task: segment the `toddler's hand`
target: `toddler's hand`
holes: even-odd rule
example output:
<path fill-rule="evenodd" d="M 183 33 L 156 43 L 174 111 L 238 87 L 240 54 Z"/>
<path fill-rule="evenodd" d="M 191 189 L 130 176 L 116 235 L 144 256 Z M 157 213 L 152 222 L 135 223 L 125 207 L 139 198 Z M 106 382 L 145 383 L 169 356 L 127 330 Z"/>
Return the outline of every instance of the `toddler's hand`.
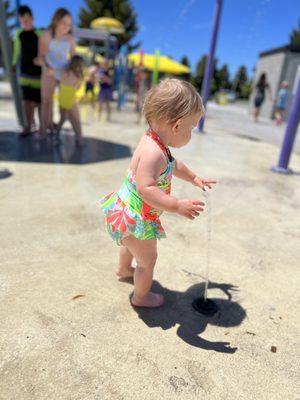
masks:
<path fill-rule="evenodd" d="M 198 200 L 181 199 L 183 200 L 178 200 L 178 205 L 177 212 L 178 214 L 183 216 L 192 220 L 196 217 L 200 215 L 198 214 L 204 210 L 204 203 Z"/>
<path fill-rule="evenodd" d="M 210 190 L 212 187 L 212 185 L 216 184 L 218 182 L 211 180 L 205 180 L 198 178 L 200 177 L 195 177 L 193 183 L 194 185 L 199 187 L 204 191 L 206 191 L 205 187 L 206 188 L 207 186 Z"/>

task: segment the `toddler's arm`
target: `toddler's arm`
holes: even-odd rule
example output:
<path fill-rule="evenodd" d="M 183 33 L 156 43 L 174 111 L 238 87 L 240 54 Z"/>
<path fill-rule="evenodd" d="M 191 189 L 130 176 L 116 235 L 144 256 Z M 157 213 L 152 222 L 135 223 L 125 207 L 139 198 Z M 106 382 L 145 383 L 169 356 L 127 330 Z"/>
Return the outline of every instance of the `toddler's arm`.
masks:
<path fill-rule="evenodd" d="M 174 175 L 179 178 L 188 182 L 193 183 L 195 178 L 198 176 L 186 166 L 182 161 L 176 160 L 176 163 L 174 171 Z"/>
<path fill-rule="evenodd" d="M 174 212 L 193 220 L 203 209 L 204 204 L 198 200 L 179 200 L 173 196 L 167 194 L 157 187 L 157 182 L 161 173 L 162 173 L 165 168 L 165 162 L 161 154 L 162 153 L 148 152 L 139 161 L 136 173 L 137 190 L 139 194 L 146 203 L 153 207 L 165 211 Z"/>
<path fill-rule="evenodd" d="M 200 178 L 183 163 L 182 161 L 176 160 L 176 165 L 174 171 L 174 175 L 179 178 L 186 181 L 191 183 L 196 186 L 200 187 L 201 189 L 205 191 L 205 187 L 211 188 L 211 185 L 216 183 L 216 181 L 208 180 L 204 180 Z"/>

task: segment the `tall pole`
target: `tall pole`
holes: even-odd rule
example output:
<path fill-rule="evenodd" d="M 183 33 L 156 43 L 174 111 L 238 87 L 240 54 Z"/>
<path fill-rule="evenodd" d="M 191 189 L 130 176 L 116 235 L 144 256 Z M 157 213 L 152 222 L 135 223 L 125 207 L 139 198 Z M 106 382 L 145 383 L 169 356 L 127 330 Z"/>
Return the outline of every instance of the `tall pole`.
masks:
<path fill-rule="evenodd" d="M 141 81 L 143 65 L 144 56 L 144 52 L 141 48 L 139 52 L 139 57 L 137 70 L 136 77 L 136 110 L 139 114 L 140 113 L 142 104 L 142 79 Z"/>
<path fill-rule="evenodd" d="M 157 49 L 156 48 L 154 55 L 154 63 L 153 67 L 152 82 L 152 86 L 155 86 L 158 82 L 159 69 L 159 65 L 160 51 Z"/>
<path fill-rule="evenodd" d="M 215 57 L 215 52 L 216 46 L 219 27 L 222 9 L 223 4 L 223 0 L 216 0 L 215 15 L 214 19 L 213 30 L 211 40 L 209 53 L 206 61 L 204 78 L 202 86 L 201 94 L 204 106 L 206 106 L 209 97 L 210 91 L 210 83 L 213 72 L 214 61 Z M 202 117 L 198 124 L 198 130 L 203 133 L 204 123 L 205 119 Z"/>
<path fill-rule="evenodd" d="M 15 9 L 16 15 L 16 27 L 18 28 L 20 26 L 18 14 L 18 11 L 21 4 L 21 0 L 17 0 L 15 1 L 16 7 L 16 11 Z"/>
<path fill-rule="evenodd" d="M 295 139 L 300 118 L 300 78 L 299 78 L 296 92 L 293 99 L 291 109 L 289 116 L 284 138 L 277 166 L 272 168 L 273 173 L 274 172 L 286 174 L 291 174 L 293 171 L 290 169 L 288 167 L 289 162 Z"/>
<path fill-rule="evenodd" d="M 116 79 L 116 81 L 118 89 L 118 98 L 117 109 L 120 111 L 125 101 L 125 94 L 126 74 L 126 49 L 124 45 L 122 45 L 119 52 L 118 65 Z"/>
<path fill-rule="evenodd" d="M 12 93 L 14 99 L 15 107 L 18 119 L 20 125 L 24 127 L 25 125 L 25 118 L 22 105 L 22 101 L 21 94 L 16 75 L 12 70 L 12 51 L 11 40 L 8 29 L 6 24 L 7 18 L 6 12 L 3 0 L 0 0 L 0 36 L 1 46 L 3 58 L 5 69 L 10 81 Z"/>

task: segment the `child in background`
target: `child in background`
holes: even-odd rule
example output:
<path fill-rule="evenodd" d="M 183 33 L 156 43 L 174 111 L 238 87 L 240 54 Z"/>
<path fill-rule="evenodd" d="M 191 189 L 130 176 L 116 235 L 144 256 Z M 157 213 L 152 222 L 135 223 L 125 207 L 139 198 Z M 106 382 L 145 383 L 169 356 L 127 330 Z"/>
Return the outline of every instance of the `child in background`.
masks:
<path fill-rule="evenodd" d="M 94 103 L 94 97 L 95 95 L 94 90 L 96 81 L 96 77 L 98 72 L 99 66 L 100 65 L 99 62 L 95 61 L 92 66 L 88 69 L 88 72 L 86 80 L 85 94 L 87 98 L 88 93 L 91 92 L 92 94 L 92 100 Z"/>
<path fill-rule="evenodd" d="M 76 98 L 76 92 L 80 87 L 83 80 L 83 67 L 84 65 L 82 57 L 75 55 L 71 59 L 66 69 L 62 72 L 61 77 L 59 89 L 60 120 L 58 124 L 56 134 L 57 138 L 56 139 L 59 143 L 59 134 L 62 127 L 67 118 L 69 119 L 76 135 L 76 142 L 79 146 L 83 146 L 83 143 L 81 127 L 79 111 Z"/>
<path fill-rule="evenodd" d="M 107 121 L 110 121 L 110 117 L 111 113 L 110 103 L 112 100 L 112 80 L 110 75 L 109 62 L 105 60 L 104 66 L 100 68 L 99 73 L 99 82 L 100 86 L 99 99 L 99 116 L 101 116 L 103 108 L 103 105 L 105 105 L 107 114 Z"/>
<path fill-rule="evenodd" d="M 146 70 L 140 67 L 139 67 L 136 72 L 135 77 L 136 101 L 136 111 L 138 115 L 137 121 L 138 125 L 141 121 L 142 115 L 142 105 L 144 101 L 147 91 L 147 74 Z"/>
<path fill-rule="evenodd" d="M 21 87 L 25 113 L 26 117 L 26 125 L 21 135 L 21 136 L 25 136 L 29 135 L 34 124 L 34 111 L 37 107 L 40 115 L 41 95 L 41 67 L 34 64 L 34 60 L 38 54 L 38 42 L 41 31 L 35 28 L 34 27 L 34 19 L 31 9 L 25 5 L 21 5 L 18 10 L 19 21 L 22 28 L 16 31 L 14 42 L 13 61 L 12 59 L 13 70 L 16 71 L 16 66 L 20 58 L 20 73 L 19 82 Z"/>
<path fill-rule="evenodd" d="M 101 206 L 108 232 L 116 243 L 121 246 L 117 276 L 121 278 L 134 277 L 134 290 L 131 300 L 132 305 L 139 307 L 159 307 L 164 303 L 163 295 L 150 292 L 153 279 L 153 272 L 157 257 L 157 240 L 166 236 L 159 218 L 163 211 L 167 211 L 175 213 L 192 220 L 203 211 L 204 203 L 198 200 L 190 199 L 178 199 L 171 195 L 171 179 L 173 174 L 177 177 L 186 181 L 202 189 L 211 188 L 215 181 L 201 179 L 180 161 L 173 158 L 168 146 L 179 148 L 187 144 L 191 138 L 191 132 L 203 115 L 204 108 L 200 97 L 193 86 L 187 82 L 174 79 L 165 79 L 147 93 L 143 108 L 143 112 L 150 128 L 142 137 L 134 153 L 126 176 L 120 189 L 105 196 L 101 201 Z M 133 269 L 132 264 L 133 257 L 137 260 L 137 267 Z"/>
<path fill-rule="evenodd" d="M 281 87 L 277 95 L 276 102 L 275 117 L 276 125 L 280 125 L 282 123 L 287 105 L 287 103 L 289 95 L 289 91 L 288 89 L 289 85 L 287 81 L 283 81 L 281 84 Z"/>
<path fill-rule="evenodd" d="M 35 61 L 36 65 L 43 66 L 41 81 L 41 123 L 37 139 L 44 139 L 47 135 L 47 129 L 54 130 L 53 117 L 53 97 L 56 87 L 60 80 L 62 71 L 67 67 L 69 60 L 75 53 L 75 39 L 72 32 L 73 23 L 71 14 L 66 8 L 58 8 L 55 12 L 51 20 L 49 27 L 44 31 L 39 39 L 39 54 Z M 44 7 L 47 7 L 46 2 Z"/>

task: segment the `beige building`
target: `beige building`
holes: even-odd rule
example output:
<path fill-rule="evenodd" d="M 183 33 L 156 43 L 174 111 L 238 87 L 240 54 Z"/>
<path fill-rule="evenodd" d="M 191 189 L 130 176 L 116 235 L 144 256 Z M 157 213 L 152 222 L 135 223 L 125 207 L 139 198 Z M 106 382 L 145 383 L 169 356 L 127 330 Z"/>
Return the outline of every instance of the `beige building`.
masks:
<path fill-rule="evenodd" d="M 273 101 L 270 101 L 268 94 L 266 92 L 266 97 L 261 109 L 261 114 L 263 117 L 272 118 L 275 107 L 274 101 L 277 93 L 280 87 L 280 83 L 284 80 L 289 82 L 291 92 L 295 92 L 297 82 L 300 76 L 300 52 L 296 51 L 291 51 L 290 45 L 279 47 L 260 53 L 255 73 L 254 84 L 256 84 L 261 74 L 265 72 L 267 75 L 267 80 L 270 86 L 272 93 Z M 255 89 L 250 98 L 251 106 L 252 108 L 255 94 Z M 290 107 L 292 96 L 289 96 L 288 108 Z M 288 115 L 288 109 L 287 111 L 286 115 Z"/>

